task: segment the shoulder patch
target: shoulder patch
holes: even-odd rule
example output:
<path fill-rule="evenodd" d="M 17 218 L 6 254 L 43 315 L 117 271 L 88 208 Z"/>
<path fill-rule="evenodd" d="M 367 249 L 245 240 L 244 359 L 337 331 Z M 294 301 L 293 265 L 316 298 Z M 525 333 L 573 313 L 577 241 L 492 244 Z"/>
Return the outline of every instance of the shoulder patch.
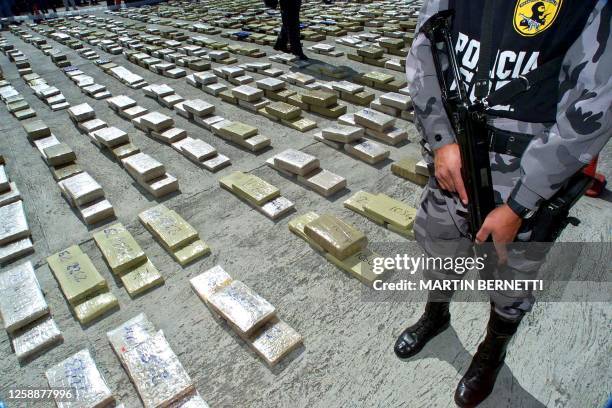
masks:
<path fill-rule="evenodd" d="M 517 0 L 513 17 L 514 27 L 517 33 L 525 37 L 532 37 L 548 29 L 555 21 L 559 13 L 563 0 Z"/>

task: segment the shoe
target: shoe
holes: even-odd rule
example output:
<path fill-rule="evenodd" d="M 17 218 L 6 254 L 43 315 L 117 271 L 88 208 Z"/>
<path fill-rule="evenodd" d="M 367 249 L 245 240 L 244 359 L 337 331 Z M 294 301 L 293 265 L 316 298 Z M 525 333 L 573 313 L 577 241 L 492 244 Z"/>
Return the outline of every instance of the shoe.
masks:
<path fill-rule="evenodd" d="M 448 328 L 450 324 L 449 302 L 433 302 L 430 300 L 426 305 L 424 313 L 416 323 L 403 331 L 398 338 L 394 347 L 394 351 L 397 356 L 402 359 L 410 358 L 419 353 L 430 340 Z"/>
<path fill-rule="evenodd" d="M 294 54 L 295 55 L 301 60 L 303 61 L 307 61 L 310 59 L 302 52 Z"/>
<path fill-rule="evenodd" d="M 518 328 L 520 321 L 511 321 L 504 318 L 497 313 L 492 306 L 488 323 L 486 337 L 479 346 L 466 373 L 460 381 L 456 389 L 454 398 L 457 405 L 462 408 L 468 408 L 475 407 L 485 400 L 489 396 L 493 390 L 499 371 L 503 365 L 505 359 L 507 347 L 512 337 Z"/>

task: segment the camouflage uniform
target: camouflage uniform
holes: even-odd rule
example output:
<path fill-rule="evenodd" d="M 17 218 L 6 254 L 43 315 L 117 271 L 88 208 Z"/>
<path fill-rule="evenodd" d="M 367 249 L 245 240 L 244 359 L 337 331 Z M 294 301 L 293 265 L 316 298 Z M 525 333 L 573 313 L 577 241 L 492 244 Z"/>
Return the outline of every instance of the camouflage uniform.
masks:
<path fill-rule="evenodd" d="M 609 140 L 612 128 L 612 48 L 610 44 L 610 23 L 612 7 L 606 0 L 598 0 L 582 32 L 564 56 L 559 77 L 556 123 L 530 123 L 502 117 L 489 118 L 489 125 L 497 129 L 532 135 L 533 139 L 521 158 L 490 152 L 491 167 L 496 201 L 500 206 L 510 196 L 521 205 L 530 209 L 537 209 L 541 202 L 548 199 L 574 174 L 593 159 Z M 423 34 L 418 34 L 413 43 L 406 64 L 407 75 L 417 120 L 417 127 L 422 137 L 424 157 L 432 169 L 434 150 L 455 141 L 454 132 L 441 102 L 441 92 L 435 72 L 429 41 Z M 465 248 L 467 230 L 466 209 L 455 194 L 440 189 L 433 176 L 423 192 L 414 228 L 416 239 L 430 256 L 466 256 L 461 248 Z M 528 293 L 497 293 L 490 294 L 497 312 L 508 319 L 518 319 L 533 306 L 534 298 Z M 426 0 L 419 17 L 419 27 L 431 16 L 449 7 L 447 0 Z M 510 252 L 508 266 L 526 274 L 534 273 L 539 266 L 538 262 L 529 262 Z M 529 223 L 524 223 L 517 237 L 517 241 L 528 241 L 531 234 Z M 456 244 L 454 254 L 448 254 L 448 246 L 441 246 L 440 242 Z M 450 276 L 431 272 L 431 278 L 444 279 Z"/>

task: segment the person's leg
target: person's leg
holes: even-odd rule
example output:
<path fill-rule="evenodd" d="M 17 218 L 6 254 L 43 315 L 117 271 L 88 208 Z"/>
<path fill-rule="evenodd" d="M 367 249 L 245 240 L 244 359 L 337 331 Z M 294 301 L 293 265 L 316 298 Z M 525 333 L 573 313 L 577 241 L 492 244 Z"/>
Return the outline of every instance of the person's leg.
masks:
<path fill-rule="evenodd" d="M 423 192 L 414 225 L 415 238 L 428 256 L 441 258 L 461 256 L 467 256 L 467 252 L 471 246 L 470 241 L 464 236 L 467 226 L 463 218 L 452 216 L 456 211 L 453 198 L 440 190 L 434 177 L 431 177 Z M 424 313 L 417 322 L 403 331 L 398 338 L 394 347 L 394 351 L 399 358 L 409 358 L 419 353 L 430 340 L 448 328 L 450 324 L 449 304 L 453 294 L 453 290 L 429 291 Z M 461 279 L 462 275 L 446 270 L 424 270 L 424 274 L 427 279 L 433 281 L 444 281 L 450 279 Z"/>
<path fill-rule="evenodd" d="M 273 48 L 278 51 L 288 52 L 288 33 L 287 29 L 288 21 L 288 12 L 287 10 L 289 1 L 285 0 L 281 0 L 279 4 L 281 12 L 281 28 L 277 38 L 277 40 Z"/>
<path fill-rule="evenodd" d="M 300 36 L 300 24 L 299 17 L 301 5 L 301 0 L 296 0 L 292 1 L 286 1 L 287 5 L 287 29 L 291 51 L 295 55 L 300 56 L 304 56 L 301 43 Z"/>

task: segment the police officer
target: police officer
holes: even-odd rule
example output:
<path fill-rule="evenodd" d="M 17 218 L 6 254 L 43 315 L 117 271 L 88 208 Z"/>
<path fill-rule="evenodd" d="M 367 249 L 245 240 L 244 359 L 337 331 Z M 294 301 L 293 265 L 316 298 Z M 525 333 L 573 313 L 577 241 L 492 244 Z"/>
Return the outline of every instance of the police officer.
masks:
<path fill-rule="evenodd" d="M 299 16 L 301 5 L 301 0 L 280 0 L 280 5 L 282 21 L 282 26 L 273 49 L 284 52 L 290 52 L 297 56 L 302 60 L 308 60 L 308 58 L 303 52 L 300 37 L 300 25 Z M 287 47 L 290 43 L 291 50 Z"/>
<path fill-rule="evenodd" d="M 475 80 L 479 59 L 483 11 L 487 2 L 494 2 L 492 46 L 488 88 L 491 93 L 510 81 L 546 65 L 554 65 L 555 75 L 533 86 L 504 106 L 490 106 L 487 124 L 492 130 L 490 161 L 497 207 L 486 218 L 476 237 L 476 242 L 484 242 L 490 237 L 497 244 L 531 240 L 531 215 L 566 183 L 570 177 L 591 161 L 606 144 L 612 132 L 612 55 L 610 23 L 612 7 L 607 0 L 426 0 L 419 15 L 419 28 L 431 16 L 443 10 L 453 10 L 452 38 L 463 82 L 470 97 L 474 100 Z M 467 195 L 461 173 L 462 163 L 453 128 L 442 103 L 440 87 L 433 64 L 431 42 L 420 32 L 414 41 L 407 59 L 407 75 L 416 115 L 417 127 L 423 138 L 424 158 L 436 172 L 424 189 L 414 228 L 416 239 L 430 256 L 470 256 L 461 252 L 468 240 Z M 455 392 L 455 402 L 462 407 L 475 407 L 492 392 L 498 372 L 503 364 L 508 344 L 518 328 L 522 318 L 533 306 L 534 298 L 530 292 L 496 292 L 490 293 L 491 309 L 485 336 Z M 449 305 L 453 292 L 429 292 L 424 313 L 417 322 L 403 331 L 396 342 L 394 350 L 399 358 L 413 357 L 434 337 L 450 326 Z M 508 253 L 507 263 L 515 272 L 530 274 L 537 270 L 541 262 L 530 262 Z M 459 275 L 443 271 L 428 271 L 430 279 L 457 279 Z"/>

